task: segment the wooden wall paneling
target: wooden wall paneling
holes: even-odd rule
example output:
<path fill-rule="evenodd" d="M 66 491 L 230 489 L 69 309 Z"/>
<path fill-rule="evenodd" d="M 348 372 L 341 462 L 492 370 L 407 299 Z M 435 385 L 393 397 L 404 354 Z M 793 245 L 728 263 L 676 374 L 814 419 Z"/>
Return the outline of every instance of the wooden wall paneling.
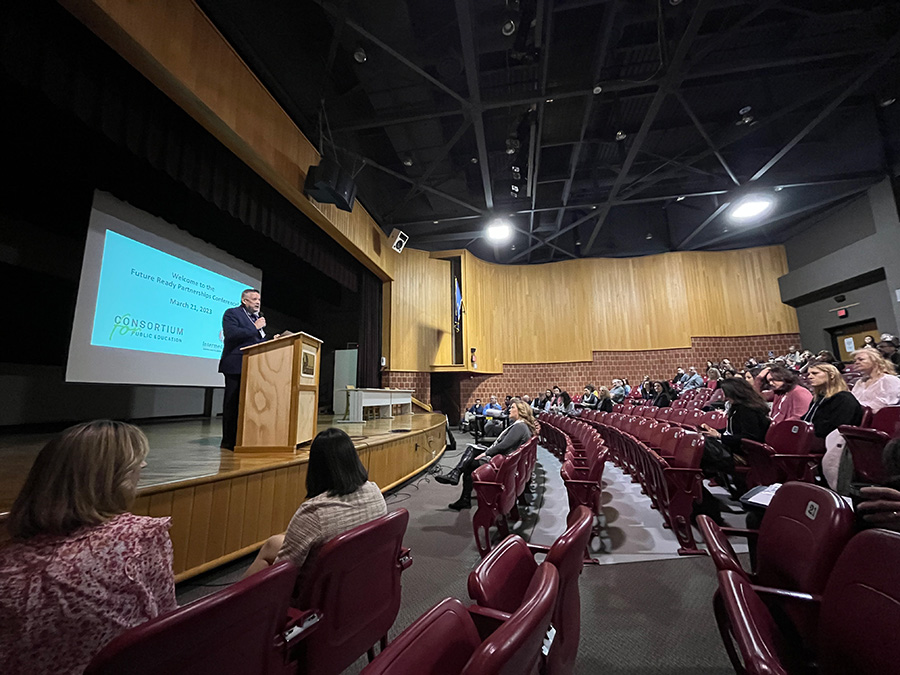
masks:
<path fill-rule="evenodd" d="M 212 513 L 213 483 L 198 484 L 192 489 L 193 495 L 190 519 L 190 536 L 188 542 L 188 552 L 185 565 L 187 569 L 201 565 L 207 561 L 207 539 L 212 525 L 210 521 Z"/>
<path fill-rule="evenodd" d="M 193 486 L 177 490 L 172 493 L 172 507 L 171 511 L 172 523 L 170 534 L 174 551 L 173 567 L 176 574 L 188 569 L 187 561 L 188 557 L 188 549 L 191 533 L 191 518 L 193 502 Z"/>
<path fill-rule="evenodd" d="M 247 490 L 244 511 L 244 519 L 242 531 L 242 547 L 249 546 L 260 541 L 259 530 L 259 512 L 261 497 L 261 491 L 262 475 L 258 473 L 247 476 Z"/>
<path fill-rule="evenodd" d="M 271 471 L 261 472 L 261 491 L 260 504 L 258 512 L 257 541 L 261 541 L 271 535 L 275 531 L 274 526 L 275 519 L 274 508 L 275 473 Z"/>
<path fill-rule="evenodd" d="M 150 496 L 138 496 L 135 500 L 130 510 L 130 512 L 136 515 L 145 516 L 150 515 Z"/>
<path fill-rule="evenodd" d="M 284 530 L 287 526 L 287 522 L 299 503 L 295 504 L 290 509 L 289 493 L 289 482 L 291 469 L 287 468 L 276 470 L 275 475 L 273 513 L 273 523 L 275 532 Z"/>
<path fill-rule="evenodd" d="M 245 519 L 244 514 L 246 501 L 248 476 L 240 476 L 230 480 L 230 493 L 225 530 L 225 550 L 229 552 L 239 550 L 244 546 L 242 533 Z"/>
<path fill-rule="evenodd" d="M 212 483 L 212 491 L 211 510 L 209 522 L 209 528 L 205 550 L 204 561 L 221 558 L 229 552 L 226 546 L 228 527 L 230 523 L 229 514 L 229 506 L 234 479 L 222 480 Z"/>
<path fill-rule="evenodd" d="M 389 297 L 392 309 L 385 316 L 391 327 L 390 354 L 390 370 L 427 371 L 435 364 L 450 365 L 452 360 L 451 343 L 452 319 L 451 267 L 448 261 L 431 258 L 428 253 L 408 248 L 396 257 L 395 276 Z"/>
<path fill-rule="evenodd" d="M 76 16 L 303 212 L 384 281 L 390 280 L 395 259 L 386 237 L 361 204 L 357 203 L 351 213 L 339 211 L 334 206 L 315 203 L 301 193 L 308 167 L 319 163 L 318 153 L 262 84 L 192 0 L 168 0 L 164 2 L 134 2 L 130 0 L 61 0 L 61 4 Z"/>

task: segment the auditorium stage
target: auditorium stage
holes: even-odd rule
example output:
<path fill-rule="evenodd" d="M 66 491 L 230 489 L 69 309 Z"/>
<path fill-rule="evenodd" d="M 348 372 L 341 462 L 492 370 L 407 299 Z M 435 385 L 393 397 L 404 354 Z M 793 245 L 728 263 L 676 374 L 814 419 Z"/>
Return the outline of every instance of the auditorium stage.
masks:
<path fill-rule="evenodd" d="M 150 452 L 138 486 L 138 495 L 133 512 L 146 515 L 171 516 L 176 577 L 179 581 L 255 550 L 269 535 L 282 531 L 304 497 L 308 450 L 302 449 L 292 454 L 238 454 L 220 449 L 221 420 L 194 419 L 168 422 L 153 422 L 140 425 L 149 438 Z M 438 461 L 445 448 L 445 416 L 427 412 L 358 424 L 334 425 L 332 416 L 319 416 L 318 431 L 337 425 L 350 435 L 370 476 L 383 491 L 389 489 Z M 0 514 L 7 513 L 40 449 L 53 434 L 0 434 Z"/>

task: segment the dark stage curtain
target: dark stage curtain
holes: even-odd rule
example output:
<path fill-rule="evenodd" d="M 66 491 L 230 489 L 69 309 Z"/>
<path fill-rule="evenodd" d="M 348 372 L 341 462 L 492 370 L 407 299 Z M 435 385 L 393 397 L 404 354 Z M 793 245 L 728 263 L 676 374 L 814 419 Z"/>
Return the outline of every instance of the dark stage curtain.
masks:
<path fill-rule="evenodd" d="M 360 297 L 361 313 L 360 320 L 357 377 L 357 387 L 377 388 L 381 386 L 380 369 L 382 324 L 382 293 L 383 285 L 381 281 L 368 271 L 363 271 L 360 276 Z"/>
<path fill-rule="evenodd" d="M 160 172 L 250 228 L 256 234 L 265 237 L 350 291 L 358 291 L 362 277 L 371 276 L 353 257 L 138 72 L 56 3 L 42 0 L 7 2 L 0 11 L 0 67 L 3 79 L 47 99 L 56 108 L 80 121 L 88 130 L 101 135 L 123 151 Z M 179 220 L 177 210 L 151 185 L 110 176 L 100 187 L 216 245 L 221 245 L 213 223 Z M 254 255 L 240 255 L 252 262 Z M 380 281 L 378 307 L 380 323 Z"/>

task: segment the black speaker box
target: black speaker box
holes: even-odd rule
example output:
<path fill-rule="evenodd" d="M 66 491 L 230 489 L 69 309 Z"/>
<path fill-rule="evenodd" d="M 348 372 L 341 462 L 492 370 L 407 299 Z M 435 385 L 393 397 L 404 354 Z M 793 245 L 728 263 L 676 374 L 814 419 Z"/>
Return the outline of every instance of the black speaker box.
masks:
<path fill-rule="evenodd" d="M 335 204 L 339 209 L 351 212 L 355 201 L 357 188 L 352 176 L 339 165 L 333 158 L 323 157 L 319 165 L 310 167 L 304 185 L 304 194 L 321 203 Z"/>

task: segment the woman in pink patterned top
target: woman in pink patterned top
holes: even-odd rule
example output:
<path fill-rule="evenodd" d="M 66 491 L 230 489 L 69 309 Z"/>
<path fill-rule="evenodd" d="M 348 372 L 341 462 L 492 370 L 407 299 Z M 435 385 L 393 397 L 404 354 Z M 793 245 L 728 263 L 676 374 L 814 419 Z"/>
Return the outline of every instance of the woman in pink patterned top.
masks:
<path fill-rule="evenodd" d="M 128 628 L 176 608 L 171 543 L 168 535 L 169 519 L 142 517 L 128 514 L 148 449 L 146 436 L 134 426 L 120 422 L 96 421 L 71 427 L 42 448 L 11 511 L 7 525 L 13 540 L 0 550 L 0 674 L 82 673 L 94 655 L 109 641 Z"/>

